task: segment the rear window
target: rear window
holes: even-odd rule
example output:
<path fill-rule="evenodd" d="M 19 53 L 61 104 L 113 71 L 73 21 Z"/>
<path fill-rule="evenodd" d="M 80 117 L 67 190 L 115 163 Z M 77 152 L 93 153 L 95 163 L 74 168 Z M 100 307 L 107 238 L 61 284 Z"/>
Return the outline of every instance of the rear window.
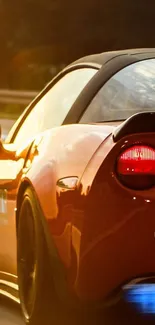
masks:
<path fill-rule="evenodd" d="M 88 123 L 105 121 L 115 121 L 124 120 L 134 114 L 139 112 L 150 111 L 155 111 L 155 59 L 149 59 L 138 62 L 126 67 L 114 75 L 100 90 L 94 98 L 80 120 L 80 123 Z"/>

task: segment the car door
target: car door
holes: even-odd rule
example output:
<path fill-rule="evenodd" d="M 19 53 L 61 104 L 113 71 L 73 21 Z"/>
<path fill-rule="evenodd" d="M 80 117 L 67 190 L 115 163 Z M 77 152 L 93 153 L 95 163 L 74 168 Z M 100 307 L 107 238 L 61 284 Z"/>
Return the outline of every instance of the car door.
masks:
<path fill-rule="evenodd" d="M 65 118 L 78 96 L 90 80 L 96 74 L 97 70 L 91 67 L 89 68 L 81 67 L 72 71 L 66 72 L 66 74 L 54 84 L 35 105 L 30 106 L 17 123 L 6 139 L 9 147 L 12 143 L 18 151 L 25 147 L 27 150 L 23 150 L 24 158 L 23 158 L 17 162 L 13 161 L 6 162 L 5 160 L 0 159 L 0 218 L 0 285 L 7 282 L 8 285 L 12 286 L 12 283 L 17 283 L 16 254 L 16 222 L 15 218 L 16 198 L 19 182 L 16 175 L 20 178 L 22 174 L 22 169 L 26 158 L 26 154 L 31 147 L 35 137 L 42 132 L 48 129 L 61 126 Z M 12 176 L 17 179 L 13 188 L 5 182 L 6 186 L 4 186 L 3 178 L 4 180 L 9 172 L 13 174 L 9 176 L 9 183 Z M 5 169 L 5 176 L 3 172 Z"/>

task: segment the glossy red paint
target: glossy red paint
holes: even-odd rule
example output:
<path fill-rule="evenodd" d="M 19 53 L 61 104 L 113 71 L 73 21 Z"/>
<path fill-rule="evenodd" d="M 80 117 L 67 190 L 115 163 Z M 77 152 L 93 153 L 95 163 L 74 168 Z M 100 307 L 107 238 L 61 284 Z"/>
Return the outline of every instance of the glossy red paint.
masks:
<path fill-rule="evenodd" d="M 154 188 L 144 191 L 139 191 L 131 190 L 123 186 L 118 180 L 115 171 L 115 164 L 116 158 L 122 150 L 134 143 L 147 143 L 154 146 L 154 134 L 144 136 L 142 135 L 130 136 L 125 138 L 114 145 L 111 137 L 104 142 L 88 166 L 81 180 L 81 188 L 86 200 L 84 211 L 83 225 L 81 231 L 81 235 L 79 261 L 79 267 L 77 271 L 75 286 L 78 295 L 85 300 L 99 300 L 105 297 L 116 288 L 136 277 L 155 272 L 155 263 L 153 258 L 155 246 L 154 231 L 155 227 L 154 212 L 155 203 L 154 198 L 155 192 Z M 98 171 L 96 175 L 95 167 Z"/>
<path fill-rule="evenodd" d="M 72 210 L 73 206 L 72 199 L 76 191 L 68 191 L 57 186 L 57 181 L 66 177 L 71 177 L 76 176 L 79 180 L 94 153 L 109 134 L 113 131 L 113 126 L 91 125 L 69 125 L 57 129 L 45 132 L 38 147 L 38 155 L 34 158 L 32 167 L 26 174 L 22 181 L 25 179 L 29 179 L 35 190 L 44 214 L 46 218 L 60 256 L 62 260 L 68 269 L 71 265 L 71 252 L 72 230 Z M 52 156 L 51 153 L 51 146 L 52 148 Z"/>
<path fill-rule="evenodd" d="M 63 283 L 63 289 L 72 294 L 68 302 L 105 302 L 105 298 L 115 289 L 134 278 L 155 274 L 155 261 L 154 257 L 155 241 L 155 220 L 154 216 L 155 202 L 155 179 L 149 189 L 137 190 L 133 189 L 123 182 L 118 173 L 117 166 L 118 160 L 124 152 L 133 146 L 147 146 L 155 149 L 155 133 L 147 133 L 151 130 L 155 132 L 154 121 L 155 113 L 148 113 L 147 124 L 145 120 L 147 115 L 144 113 L 137 119 L 133 116 L 123 123 L 123 127 L 118 128 L 113 138 L 112 132 L 120 122 L 108 122 L 88 125 L 78 124 L 82 115 L 95 95 L 114 74 L 129 65 L 141 60 L 155 57 L 154 50 L 146 49 L 96 55 L 76 63 L 71 66 L 49 84 L 30 105 L 15 124 L 6 140 L 8 145 L 1 145 L 0 166 L 0 290 L 7 292 L 14 289 L 18 292 L 16 245 L 19 213 L 25 189 L 30 185 L 33 189 L 34 199 L 38 200 L 42 211 L 40 218 L 48 231 L 48 236 L 44 230 L 46 244 L 54 243 L 54 257 L 49 254 L 51 258 L 51 265 L 56 264 L 54 275 L 51 267 L 51 275 L 55 281 L 55 289 Z M 49 126 L 37 128 L 39 135 L 33 134 L 32 138 L 26 137 L 20 141 L 19 147 L 14 146 L 16 138 L 29 114 L 60 78 L 69 71 L 83 67 L 94 67 L 100 69 L 79 95 L 64 120 L 57 124 L 62 126 L 56 127 L 51 123 L 51 129 L 41 134 L 42 130 L 46 130 Z M 58 279 L 62 280 L 57 265 L 62 266 L 63 281 L 56 281 L 58 272 Z M 50 112 L 44 106 L 47 120 Z M 66 299 L 67 295 L 63 293 L 60 299 Z M 125 136 L 133 131 L 137 134 Z M 33 130 L 33 120 L 31 125 Z"/>
<path fill-rule="evenodd" d="M 122 139 L 118 143 L 114 143 L 111 134 L 112 128 L 101 125 L 78 125 L 74 126 L 66 126 L 45 133 L 38 147 L 38 155 L 34 158 L 32 167 L 26 173 L 22 181 L 29 180 L 35 190 L 61 260 L 65 266 L 68 280 L 68 286 L 81 301 L 98 301 L 105 298 L 114 289 L 135 277 L 155 272 L 155 264 L 154 257 L 155 241 L 154 237 L 155 225 L 154 213 L 155 203 L 155 188 L 144 191 L 131 190 L 121 184 L 116 175 L 116 161 L 121 152 L 133 144 L 144 143 L 151 147 L 155 146 L 154 134 L 142 134 L 132 135 Z M 56 186 L 58 180 L 76 175 L 79 181 L 77 187 L 71 190 Z M 50 150 L 52 145 L 52 157 Z"/>

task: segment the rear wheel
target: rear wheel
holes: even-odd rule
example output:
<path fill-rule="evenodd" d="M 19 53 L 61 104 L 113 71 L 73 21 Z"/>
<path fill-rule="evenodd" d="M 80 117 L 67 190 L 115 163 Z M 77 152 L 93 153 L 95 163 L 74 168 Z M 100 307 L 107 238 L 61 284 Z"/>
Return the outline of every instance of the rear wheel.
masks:
<path fill-rule="evenodd" d="M 48 325 L 56 323 L 57 325 L 64 324 L 64 318 L 63 309 L 58 302 L 55 292 L 53 283 L 52 283 L 50 266 L 47 248 L 43 229 L 41 221 L 41 212 L 35 198 L 32 190 L 29 187 L 24 193 L 19 215 L 17 239 L 17 252 L 18 272 L 19 290 L 23 315 L 26 322 L 30 325 L 41 325 L 45 324 Z"/>

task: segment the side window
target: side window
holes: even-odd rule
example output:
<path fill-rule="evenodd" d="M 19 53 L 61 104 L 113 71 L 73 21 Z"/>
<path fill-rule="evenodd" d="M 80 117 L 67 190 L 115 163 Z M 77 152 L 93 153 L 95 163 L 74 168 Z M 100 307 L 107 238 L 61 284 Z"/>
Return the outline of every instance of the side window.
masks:
<path fill-rule="evenodd" d="M 16 136 L 14 142 L 18 145 L 22 144 L 29 138 L 33 137 L 39 133 L 51 128 L 56 127 L 61 125 L 72 106 L 75 100 L 76 100 L 80 93 L 89 81 L 95 74 L 98 70 L 91 68 L 84 68 L 72 71 L 67 74 L 54 85 L 35 106 L 26 118 Z"/>
<path fill-rule="evenodd" d="M 147 59 L 130 65 L 126 67 L 118 72 L 104 84 L 92 101 L 84 113 L 79 123 L 87 123 L 106 122 L 124 120 L 128 118 L 133 114 L 145 111 L 152 110 L 154 111 L 155 107 L 155 59 Z"/>

